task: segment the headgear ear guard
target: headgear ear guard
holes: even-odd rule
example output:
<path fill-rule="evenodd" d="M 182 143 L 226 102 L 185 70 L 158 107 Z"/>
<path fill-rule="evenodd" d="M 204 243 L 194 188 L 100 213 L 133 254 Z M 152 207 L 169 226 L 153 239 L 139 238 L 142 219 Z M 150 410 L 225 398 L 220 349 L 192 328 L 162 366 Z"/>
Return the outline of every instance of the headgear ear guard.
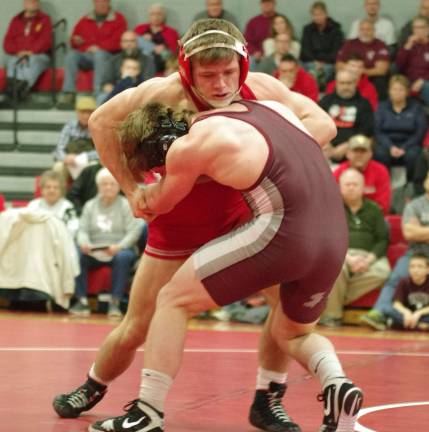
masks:
<path fill-rule="evenodd" d="M 178 138 L 186 134 L 189 129 L 188 124 L 184 121 L 176 121 L 170 116 L 166 116 L 161 119 L 158 127 L 152 135 L 141 142 L 145 147 L 145 152 L 147 155 L 147 159 L 148 169 L 152 169 L 152 168 L 165 165 L 166 154 L 172 143 Z"/>
<path fill-rule="evenodd" d="M 178 60 L 179 66 L 179 72 L 182 77 L 190 86 L 194 86 L 192 75 L 190 57 L 199 52 L 209 49 L 218 47 L 231 49 L 237 52 L 240 56 L 240 65 L 239 88 L 244 84 L 249 70 L 249 55 L 246 46 L 241 42 L 228 33 L 220 30 L 208 30 L 208 31 L 193 37 L 187 41 L 180 47 Z M 190 43 L 209 34 L 220 34 L 225 35 L 232 39 L 234 42 L 229 43 L 215 42 L 205 45 L 200 46 L 188 53 L 185 53 L 185 47 Z"/>

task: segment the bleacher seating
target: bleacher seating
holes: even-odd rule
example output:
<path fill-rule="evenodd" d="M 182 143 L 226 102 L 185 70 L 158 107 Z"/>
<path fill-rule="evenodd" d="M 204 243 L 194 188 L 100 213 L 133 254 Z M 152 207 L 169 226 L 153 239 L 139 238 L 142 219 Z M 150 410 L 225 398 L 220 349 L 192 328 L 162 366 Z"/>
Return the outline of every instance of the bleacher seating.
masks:
<path fill-rule="evenodd" d="M 93 90 L 92 82 L 93 83 L 93 70 L 85 71 L 79 70 L 76 83 L 77 92 L 87 93 L 91 93 Z M 50 68 L 45 71 L 40 77 L 34 86 L 34 90 L 40 92 L 51 92 L 52 78 L 53 70 Z M 55 90 L 60 93 L 64 78 L 64 68 L 56 68 Z M 0 92 L 4 91 L 6 83 L 6 72 L 4 68 L 0 68 Z"/>

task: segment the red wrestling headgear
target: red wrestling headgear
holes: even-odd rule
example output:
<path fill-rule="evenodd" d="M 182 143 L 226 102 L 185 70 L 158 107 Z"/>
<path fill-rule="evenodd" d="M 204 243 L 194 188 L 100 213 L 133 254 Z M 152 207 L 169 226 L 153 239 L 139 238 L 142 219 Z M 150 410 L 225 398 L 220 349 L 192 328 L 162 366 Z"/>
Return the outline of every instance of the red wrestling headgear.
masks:
<path fill-rule="evenodd" d="M 193 37 L 187 41 L 180 47 L 178 60 L 179 66 L 179 72 L 181 76 L 190 86 L 194 85 L 193 81 L 190 61 L 190 57 L 199 52 L 213 48 L 227 48 L 236 51 L 240 56 L 240 65 L 239 88 L 244 84 L 249 70 L 249 55 L 246 46 L 241 42 L 230 34 L 220 30 L 209 30 Z M 215 42 L 199 46 L 187 53 L 185 53 L 185 47 L 189 44 L 198 39 L 209 34 L 220 34 L 225 35 L 232 39 L 233 42 L 229 43 L 223 42 Z"/>

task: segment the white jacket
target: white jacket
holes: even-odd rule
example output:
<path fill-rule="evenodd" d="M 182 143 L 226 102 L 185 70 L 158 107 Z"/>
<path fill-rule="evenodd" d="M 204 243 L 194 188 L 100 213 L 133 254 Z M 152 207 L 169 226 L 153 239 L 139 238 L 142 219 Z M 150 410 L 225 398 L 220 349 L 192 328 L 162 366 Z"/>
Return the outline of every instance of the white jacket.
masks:
<path fill-rule="evenodd" d="M 44 211 L 25 209 L 13 209 L 0 213 L 0 288 L 14 289 L 27 288 L 38 290 L 48 294 L 56 303 L 65 308 L 69 307 L 69 300 L 75 289 L 75 283 L 74 279 L 79 273 L 79 267 L 76 248 L 72 239 L 64 223 L 58 219 L 52 214 Z"/>

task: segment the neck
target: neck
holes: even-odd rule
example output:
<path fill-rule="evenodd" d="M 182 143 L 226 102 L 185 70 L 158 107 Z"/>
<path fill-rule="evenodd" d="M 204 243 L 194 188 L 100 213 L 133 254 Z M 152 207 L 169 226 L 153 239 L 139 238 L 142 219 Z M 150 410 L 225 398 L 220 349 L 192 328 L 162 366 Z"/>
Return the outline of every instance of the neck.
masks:
<path fill-rule="evenodd" d="M 393 105 L 394 109 L 401 109 L 405 107 L 406 105 L 406 100 L 402 101 L 396 101 L 392 102 L 392 107 Z"/>
<path fill-rule="evenodd" d="M 359 199 L 351 200 L 345 200 L 346 205 L 348 206 L 350 210 L 354 213 L 359 210 L 362 206 L 363 202 L 362 198 L 357 198 Z"/>
<path fill-rule="evenodd" d="M 34 11 L 24 11 L 24 17 L 29 18 L 34 17 L 37 13 L 38 11 L 36 10 Z"/>
<path fill-rule="evenodd" d="M 106 206 L 111 204 L 115 201 L 116 197 L 116 196 L 114 197 L 101 197 L 101 201 L 103 205 L 107 205 Z"/>

